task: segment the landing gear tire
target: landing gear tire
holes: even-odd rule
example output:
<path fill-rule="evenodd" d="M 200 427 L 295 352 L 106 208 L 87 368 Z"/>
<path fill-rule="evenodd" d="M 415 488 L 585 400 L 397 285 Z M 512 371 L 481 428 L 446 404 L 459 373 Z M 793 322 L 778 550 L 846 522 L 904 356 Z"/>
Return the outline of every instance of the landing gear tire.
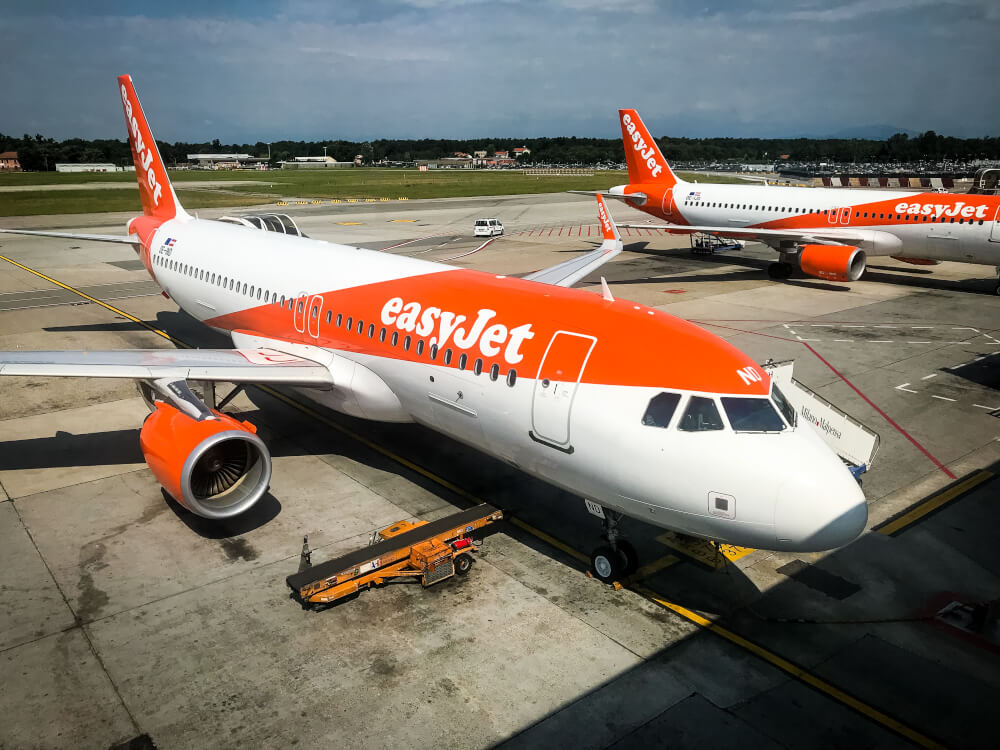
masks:
<path fill-rule="evenodd" d="M 591 556 L 591 568 L 596 578 L 606 584 L 611 584 L 621 576 L 623 567 L 623 562 L 619 553 L 614 550 L 609 546 L 601 546 L 594 551 Z"/>
<path fill-rule="evenodd" d="M 467 554 L 460 554 L 454 558 L 454 565 L 455 573 L 459 575 L 465 575 L 470 571 L 473 563 L 471 556 Z"/>
<path fill-rule="evenodd" d="M 776 262 L 768 265 L 768 274 L 770 278 L 778 280 L 788 279 L 792 275 L 793 267 L 791 263 L 783 262 Z"/>
<path fill-rule="evenodd" d="M 638 554 L 634 546 L 627 539 L 618 539 L 616 545 L 619 558 L 622 563 L 622 575 L 628 576 L 636 572 L 638 568 Z"/>
<path fill-rule="evenodd" d="M 994 294 L 998 296 L 1000 296 L 1000 283 L 998 283 L 996 287 L 994 289 Z"/>

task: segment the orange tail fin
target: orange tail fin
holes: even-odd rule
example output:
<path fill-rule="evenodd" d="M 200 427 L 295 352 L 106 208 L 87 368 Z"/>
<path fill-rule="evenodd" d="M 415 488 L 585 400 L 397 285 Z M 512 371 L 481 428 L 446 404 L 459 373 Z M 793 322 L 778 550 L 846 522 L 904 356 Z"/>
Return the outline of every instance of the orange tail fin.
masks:
<path fill-rule="evenodd" d="M 129 141 L 135 166 L 143 211 L 145 215 L 164 220 L 188 216 L 180 204 L 169 181 L 166 170 L 144 115 L 129 75 L 122 75 L 117 78 L 125 116 Z"/>
<path fill-rule="evenodd" d="M 630 184 L 657 183 L 669 187 L 678 181 L 641 119 L 634 109 L 620 109 L 619 113 Z"/>

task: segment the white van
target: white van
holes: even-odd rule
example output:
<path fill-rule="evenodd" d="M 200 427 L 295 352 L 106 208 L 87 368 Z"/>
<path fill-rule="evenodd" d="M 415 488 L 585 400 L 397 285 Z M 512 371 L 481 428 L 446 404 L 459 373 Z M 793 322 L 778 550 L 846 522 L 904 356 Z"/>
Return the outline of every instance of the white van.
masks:
<path fill-rule="evenodd" d="M 474 237 L 485 236 L 489 237 L 502 235 L 504 230 L 502 223 L 497 218 L 485 218 L 475 220 Z"/>

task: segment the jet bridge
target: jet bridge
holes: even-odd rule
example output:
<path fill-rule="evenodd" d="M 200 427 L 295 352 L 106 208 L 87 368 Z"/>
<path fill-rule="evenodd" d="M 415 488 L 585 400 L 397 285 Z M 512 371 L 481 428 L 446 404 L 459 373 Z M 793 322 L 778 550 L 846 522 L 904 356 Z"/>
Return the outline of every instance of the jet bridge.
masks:
<path fill-rule="evenodd" d="M 870 468 L 878 451 L 880 440 L 879 434 L 804 385 L 793 377 L 794 360 L 774 362 L 770 360 L 762 365 L 794 408 L 799 420 L 811 426 L 824 440 L 851 468 L 852 473 L 858 477 Z"/>
<path fill-rule="evenodd" d="M 261 215 L 227 216 L 221 217 L 219 221 L 245 226 L 263 231 L 285 234 L 295 236 L 305 237 L 292 218 L 286 214 L 263 214 Z"/>

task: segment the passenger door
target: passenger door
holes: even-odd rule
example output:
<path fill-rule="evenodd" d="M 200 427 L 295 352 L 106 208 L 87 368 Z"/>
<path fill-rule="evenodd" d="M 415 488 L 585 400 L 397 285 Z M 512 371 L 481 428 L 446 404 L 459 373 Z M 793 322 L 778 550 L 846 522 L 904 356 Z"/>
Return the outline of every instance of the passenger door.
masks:
<path fill-rule="evenodd" d="M 570 430 L 570 422 L 572 406 L 581 377 L 597 340 L 592 336 L 559 330 L 551 339 L 544 355 L 534 386 L 531 417 L 532 425 L 531 438 L 566 452 L 572 452 Z"/>

